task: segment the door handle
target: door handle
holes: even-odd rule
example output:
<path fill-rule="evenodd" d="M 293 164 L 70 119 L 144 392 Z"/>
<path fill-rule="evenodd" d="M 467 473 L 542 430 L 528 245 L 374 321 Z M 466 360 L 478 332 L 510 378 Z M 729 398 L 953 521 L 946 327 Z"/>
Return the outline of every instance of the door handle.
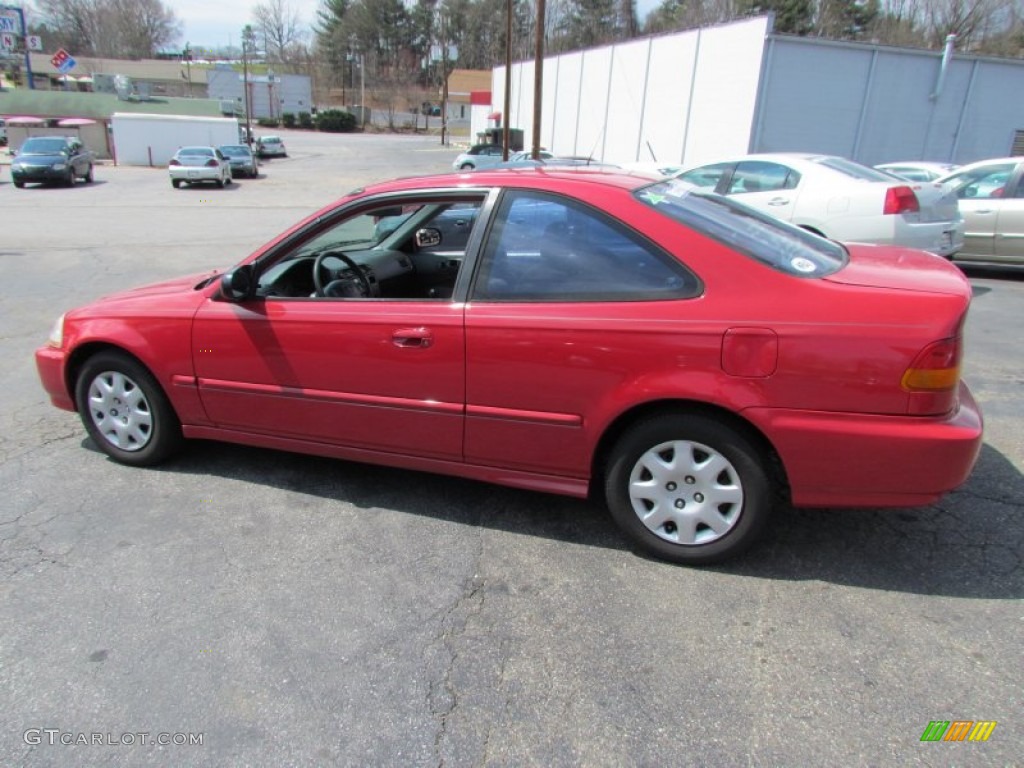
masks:
<path fill-rule="evenodd" d="M 779 206 L 788 205 L 789 200 L 785 198 L 777 198 L 770 199 L 767 204 L 771 206 Z"/>
<path fill-rule="evenodd" d="M 405 348 L 429 348 L 433 343 L 433 333 L 427 328 L 419 327 L 417 328 L 406 328 L 395 330 L 392 335 L 392 342 L 395 346 Z"/>

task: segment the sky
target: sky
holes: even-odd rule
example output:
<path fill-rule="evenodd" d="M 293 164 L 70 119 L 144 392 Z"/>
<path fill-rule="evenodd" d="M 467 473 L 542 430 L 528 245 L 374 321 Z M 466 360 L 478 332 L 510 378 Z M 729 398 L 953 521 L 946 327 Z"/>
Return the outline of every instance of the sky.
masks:
<path fill-rule="evenodd" d="M 183 25 L 182 48 L 187 41 L 194 49 L 204 47 L 215 49 L 231 45 L 240 46 L 241 28 L 252 21 L 252 8 L 258 4 L 258 0 L 165 0 L 165 5 L 171 8 Z M 316 19 L 316 13 L 320 6 L 320 0 L 289 0 L 291 7 L 297 11 L 305 27 L 311 27 Z M 638 0 L 638 12 L 641 18 L 659 4 L 660 0 Z"/>

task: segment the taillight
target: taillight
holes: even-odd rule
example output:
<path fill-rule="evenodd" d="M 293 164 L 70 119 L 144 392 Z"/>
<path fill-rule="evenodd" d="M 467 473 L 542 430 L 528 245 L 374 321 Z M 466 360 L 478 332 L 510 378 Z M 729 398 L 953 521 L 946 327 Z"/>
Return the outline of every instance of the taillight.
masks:
<path fill-rule="evenodd" d="M 960 335 L 931 343 L 918 354 L 903 375 L 901 383 L 904 390 L 910 393 L 909 404 L 909 413 L 916 415 L 947 413 L 955 406 L 961 370 L 962 348 Z"/>
<path fill-rule="evenodd" d="M 918 212 L 920 208 L 919 202 L 913 190 L 908 186 L 897 186 L 888 188 L 886 194 L 883 212 L 884 215 Z"/>
<path fill-rule="evenodd" d="M 212 158 L 205 163 L 206 167 L 218 167 L 219 164 L 217 160 L 213 158 Z"/>
<path fill-rule="evenodd" d="M 172 158 L 169 163 L 169 165 L 174 166 L 179 166 L 182 164 L 176 158 Z"/>

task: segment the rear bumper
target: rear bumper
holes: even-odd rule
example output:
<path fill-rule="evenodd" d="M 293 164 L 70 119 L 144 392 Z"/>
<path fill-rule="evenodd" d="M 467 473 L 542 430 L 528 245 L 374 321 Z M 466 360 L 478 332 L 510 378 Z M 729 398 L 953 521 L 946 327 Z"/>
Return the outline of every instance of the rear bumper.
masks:
<path fill-rule="evenodd" d="M 766 409 L 752 409 L 744 413 L 773 442 L 787 473 L 794 506 L 833 507 L 899 507 L 927 505 L 965 482 L 973 468 L 982 445 L 983 417 L 968 388 L 961 382 L 957 410 L 943 417 L 906 417 Z"/>
<path fill-rule="evenodd" d="M 896 224 L 895 243 L 901 245 L 931 252 L 944 257 L 950 257 L 957 252 L 963 249 L 965 229 L 963 220 L 956 221 L 917 223 L 904 221 Z"/>

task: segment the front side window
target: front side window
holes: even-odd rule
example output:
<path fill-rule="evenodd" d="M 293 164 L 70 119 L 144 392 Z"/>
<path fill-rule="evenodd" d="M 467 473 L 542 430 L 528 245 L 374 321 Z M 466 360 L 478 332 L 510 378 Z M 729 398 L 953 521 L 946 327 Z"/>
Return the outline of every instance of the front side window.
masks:
<path fill-rule="evenodd" d="M 440 199 L 436 196 L 392 198 L 365 205 L 356 210 L 335 217 L 317 231 L 302 235 L 270 256 L 260 265 L 256 294 L 265 298 L 422 300 L 451 298 L 461 269 L 470 235 L 476 223 L 483 195 L 468 199 Z"/>
<path fill-rule="evenodd" d="M 959 173 L 947 178 L 947 182 L 953 185 L 959 199 L 997 199 L 1006 196 L 1006 187 L 1016 167 L 1014 163 L 1003 163 L 976 168 Z"/>
<path fill-rule="evenodd" d="M 713 190 L 717 187 L 722 178 L 729 170 L 732 166 L 732 163 L 719 163 L 697 168 L 677 176 L 682 180 L 696 187 Z"/>
<path fill-rule="evenodd" d="M 799 182 L 800 176 L 798 172 L 778 163 L 762 161 L 745 161 L 737 164 L 726 194 L 737 194 L 785 190 L 795 188 Z"/>
<path fill-rule="evenodd" d="M 698 280 L 676 260 L 617 221 L 580 203 L 555 195 L 523 191 L 507 192 L 499 206 L 485 247 L 473 294 L 475 299 L 505 301 L 630 301 L 678 298 L 695 295 L 699 289 Z"/>

